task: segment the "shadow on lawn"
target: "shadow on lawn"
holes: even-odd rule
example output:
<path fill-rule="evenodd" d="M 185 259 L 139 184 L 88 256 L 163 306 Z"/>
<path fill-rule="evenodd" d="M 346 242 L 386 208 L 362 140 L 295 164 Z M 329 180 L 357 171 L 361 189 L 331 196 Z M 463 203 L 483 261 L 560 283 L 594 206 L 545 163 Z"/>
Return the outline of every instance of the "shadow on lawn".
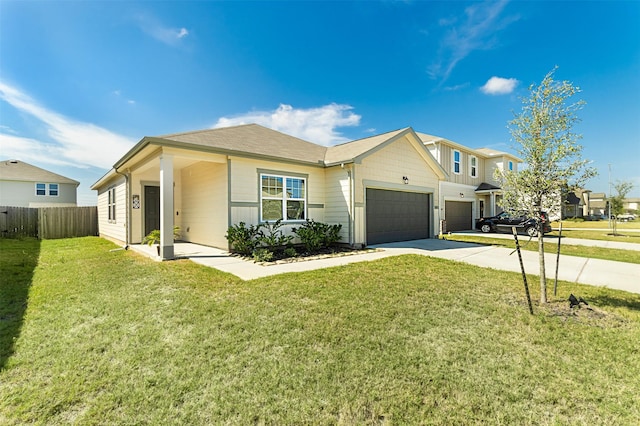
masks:
<path fill-rule="evenodd" d="M 9 357 L 13 354 L 15 341 L 19 337 L 27 305 L 29 290 L 35 268 L 38 262 L 40 247 L 40 241 L 34 238 L 14 239 L 1 238 L 0 243 L 0 291 L 0 371 L 4 369 Z"/>
<path fill-rule="evenodd" d="M 589 302 L 596 306 L 601 307 L 609 306 L 612 307 L 620 307 L 632 310 L 640 311 L 640 296 L 635 295 L 624 298 L 613 297 L 606 295 L 597 295 L 589 298 Z"/>

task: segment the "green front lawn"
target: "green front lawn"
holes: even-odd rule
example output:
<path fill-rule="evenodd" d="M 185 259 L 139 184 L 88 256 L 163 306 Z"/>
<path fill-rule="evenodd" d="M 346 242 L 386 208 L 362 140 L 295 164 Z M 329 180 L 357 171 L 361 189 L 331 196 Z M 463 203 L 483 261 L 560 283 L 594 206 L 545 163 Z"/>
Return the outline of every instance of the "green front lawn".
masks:
<path fill-rule="evenodd" d="M 90 238 L 55 240 L 0 240 L 0 424 L 383 424 L 637 424 L 640 419 L 640 295 L 560 282 L 558 298 L 543 308 L 536 306 L 534 316 L 528 314 L 520 274 L 496 271 L 424 256 L 404 256 L 328 269 L 243 282 L 233 276 L 183 260 L 158 263 L 120 249 L 105 240 Z M 569 310 L 566 300 L 570 292 L 585 299 L 593 309 Z M 537 300 L 535 280 L 532 276 L 533 300 Z"/>
<path fill-rule="evenodd" d="M 561 242 L 561 254 L 565 255 L 592 258 L 630 263 L 640 264 L 640 251 L 635 250 L 615 249 L 607 248 L 565 244 Z M 490 245 L 515 249 L 515 242 L 513 239 L 495 238 L 490 237 L 493 234 L 453 234 L 444 236 L 448 240 Z M 519 236 L 519 242 L 522 250 L 538 251 L 538 241 L 536 236 L 530 240 L 527 236 Z M 544 244 L 545 253 L 557 253 L 557 240 L 549 240 L 545 239 Z M 568 237 L 563 230 L 562 237 Z M 640 233 L 637 238 L 640 240 Z M 553 235 L 558 233 L 546 234 Z"/>

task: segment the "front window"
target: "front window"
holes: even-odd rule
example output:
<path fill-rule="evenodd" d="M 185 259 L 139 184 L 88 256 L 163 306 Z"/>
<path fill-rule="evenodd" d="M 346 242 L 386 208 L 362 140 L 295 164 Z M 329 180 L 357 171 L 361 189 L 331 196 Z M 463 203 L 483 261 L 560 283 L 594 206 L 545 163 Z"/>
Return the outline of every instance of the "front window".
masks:
<path fill-rule="evenodd" d="M 110 188 L 108 191 L 108 221 L 111 222 L 115 222 L 116 220 L 116 193 L 115 186 L 114 188 Z"/>
<path fill-rule="evenodd" d="M 478 177 L 477 176 L 477 157 L 473 156 L 471 156 L 470 159 L 470 176 L 474 178 Z"/>
<path fill-rule="evenodd" d="M 508 167 L 509 171 L 513 171 L 513 162 L 511 161 L 508 162 Z"/>
<path fill-rule="evenodd" d="M 284 176 L 261 174 L 261 221 L 270 221 L 283 220 L 287 221 L 302 220 L 306 219 L 306 179 L 302 178 Z"/>
<path fill-rule="evenodd" d="M 461 155 L 460 151 L 454 149 L 453 154 L 453 170 L 455 174 L 460 174 L 461 166 Z"/>
<path fill-rule="evenodd" d="M 52 196 L 58 196 L 59 194 L 59 187 L 57 183 L 50 183 L 49 186 L 49 195 Z"/>

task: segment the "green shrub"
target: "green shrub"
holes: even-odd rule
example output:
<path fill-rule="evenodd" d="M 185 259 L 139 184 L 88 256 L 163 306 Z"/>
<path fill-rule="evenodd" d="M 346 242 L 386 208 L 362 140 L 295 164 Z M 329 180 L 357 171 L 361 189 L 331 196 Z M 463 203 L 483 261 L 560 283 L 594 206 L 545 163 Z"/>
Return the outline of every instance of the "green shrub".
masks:
<path fill-rule="evenodd" d="M 266 222 L 258 226 L 257 231 L 257 240 L 258 246 L 267 247 L 274 249 L 283 248 L 291 242 L 294 237 L 290 235 L 284 235 L 280 228 L 283 226 L 279 218 L 276 222 Z"/>
<path fill-rule="evenodd" d="M 293 228 L 292 231 L 300 238 L 302 243 L 307 251 L 312 253 L 331 246 L 338 242 L 341 238 L 339 233 L 342 226 L 341 224 L 331 225 L 307 219 L 305 223 L 298 228 Z"/>
<path fill-rule="evenodd" d="M 248 228 L 244 222 L 239 222 L 241 223 L 229 227 L 225 237 L 229 242 L 234 252 L 244 255 L 252 255 L 256 247 L 258 246 L 259 226 L 249 225 Z"/>
<path fill-rule="evenodd" d="M 284 249 L 283 254 L 285 258 L 289 258 L 296 257 L 298 253 L 297 253 L 296 249 L 292 246 L 289 246 Z"/>
<path fill-rule="evenodd" d="M 258 248 L 253 251 L 253 252 L 252 256 L 255 262 L 268 262 L 272 261 L 274 257 L 274 253 L 270 250 L 266 248 Z"/>

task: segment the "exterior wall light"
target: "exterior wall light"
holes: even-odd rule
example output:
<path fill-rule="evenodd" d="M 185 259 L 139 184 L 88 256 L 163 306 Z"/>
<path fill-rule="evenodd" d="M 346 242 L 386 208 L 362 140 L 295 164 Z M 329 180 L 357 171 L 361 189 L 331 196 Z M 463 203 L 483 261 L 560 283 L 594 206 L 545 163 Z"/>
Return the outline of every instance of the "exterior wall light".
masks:
<path fill-rule="evenodd" d="M 404 184 L 408 184 L 409 182 L 409 178 L 406 176 L 404 176 L 402 177 Z"/>

